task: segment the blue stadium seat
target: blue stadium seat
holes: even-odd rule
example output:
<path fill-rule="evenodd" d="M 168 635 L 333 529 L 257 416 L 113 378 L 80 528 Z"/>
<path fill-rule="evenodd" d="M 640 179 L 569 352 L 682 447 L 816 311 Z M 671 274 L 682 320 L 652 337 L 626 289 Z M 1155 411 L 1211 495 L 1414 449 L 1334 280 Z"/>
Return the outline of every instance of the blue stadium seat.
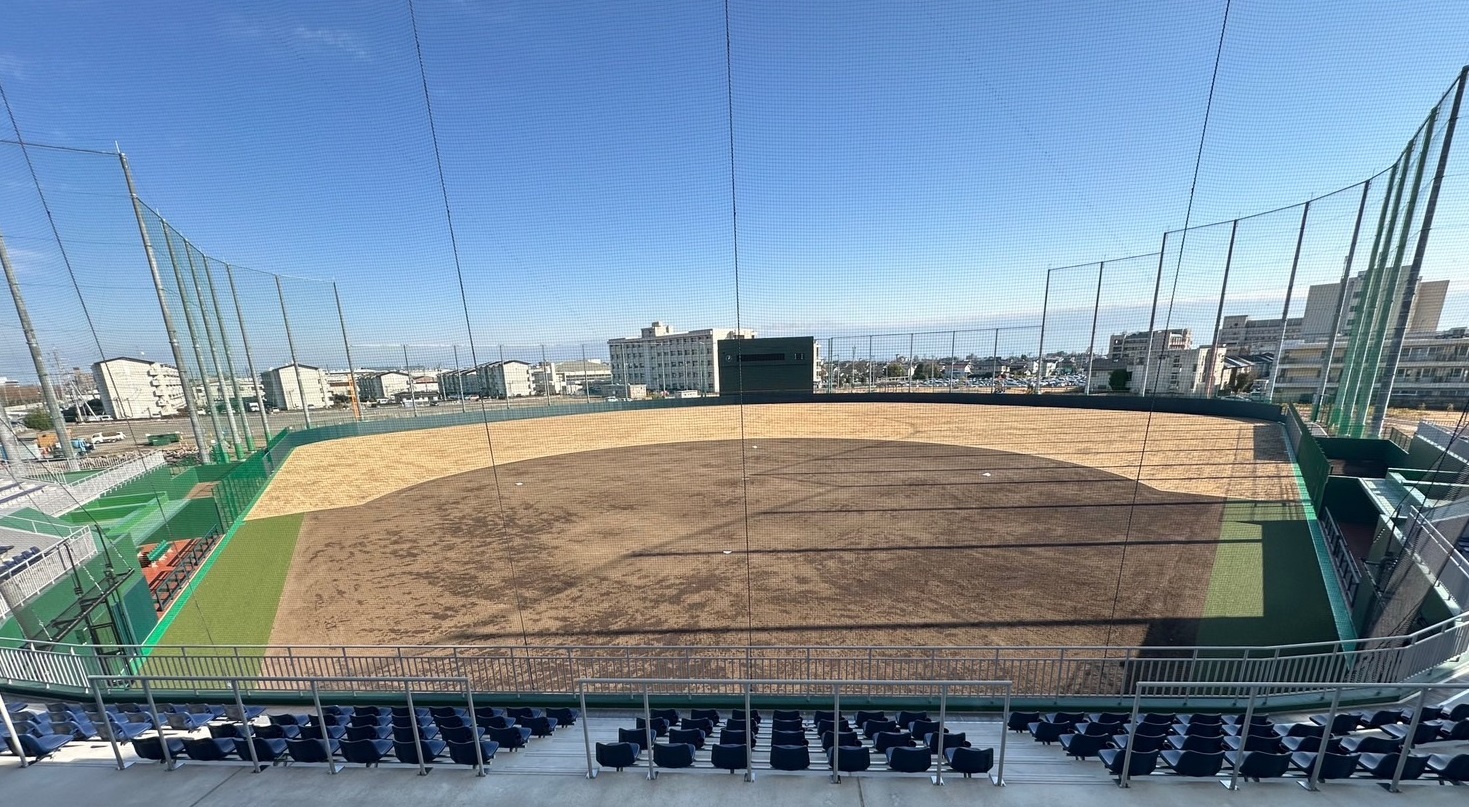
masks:
<path fill-rule="evenodd" d="M 603 768 L 610 768 L 621 771 L 628 767 L 635 766 L 641 754 L 641 746 L 626 742 L 616 743 L 595 743 L 595 757 L 598 765 Z"/>

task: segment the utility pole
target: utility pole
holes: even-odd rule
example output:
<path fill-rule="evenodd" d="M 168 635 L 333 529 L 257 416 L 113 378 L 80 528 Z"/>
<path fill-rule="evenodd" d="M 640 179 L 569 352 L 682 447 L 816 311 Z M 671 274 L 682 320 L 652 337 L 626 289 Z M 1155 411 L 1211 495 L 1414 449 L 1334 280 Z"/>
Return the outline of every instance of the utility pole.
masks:
<path fill-rule="evenodd" d="M 78 470 L 76 457 L 55 392 L 45 360 L 16 277 L 15 271 L 4 243 L 3 234 L 0 234 L 0 265 L 3 269 L 41 388 L 43 399 L 52 419 L 60 450 L 68 470 Z"/>

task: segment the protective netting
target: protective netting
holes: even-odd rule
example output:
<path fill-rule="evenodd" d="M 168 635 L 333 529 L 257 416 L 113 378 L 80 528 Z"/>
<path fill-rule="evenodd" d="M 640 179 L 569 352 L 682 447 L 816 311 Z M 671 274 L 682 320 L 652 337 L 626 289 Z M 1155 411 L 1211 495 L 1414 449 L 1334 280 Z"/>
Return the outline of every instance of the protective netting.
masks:
<path fill-rule="evenodd" d="M 1274 626 L 1291 588 L 1261 569 L 1316 563 L 1291 450 L 1271 423 L 1287 403 L 1331 436 L 1376 436 L 1468 399 L 1462 176 L 1450 145 L 1465 86 L 1460 71 L 1420 125 L 1416 106 L 1370 160 L 1353 153 L 1277 188 L 1240 143 L 1214 167 L 1238 193 L 1186 181 L 1209 140 L 1193 117 L 1213 90 L 1204 67 L 1168 83 L 1156 119 L 1108 110 L 1096 139 L 1114 150 L 1136 137 L 1147 155 L 1126 183 L 1091 173 L 1110 158 L 1087 142 L 1081 169 L 1051 149 L 1089 71 L 1118 61 L 1100 56 L 1039 71 L 1064 94 L 1023 110 L 977 42 L 997 21 L 971 7 L 865 10 L 829 30 L 818 13 L 734 5 L 669 3 L 577 24 L 556 8 L 492 16 L 468 3 L 350 17 L 358 33 L 305 25 L 271 33 L 308 67 L 261 66 L 282 107 L 261 129 L 300 148 L 198 156 L 200 178 L 181 176 L 162 147 L 135 153 L 136 195 L 118 154 L 0 143 L 0 224 L 46 358 L 73 408 L 97 404 L 139 448 L 151 441 L 221 470 L 212 492 L 222 529 L 239 519 L 294 525 L 284 556 L 339 560 L 277 569 L 279 614 L 252 635 L 262 643 L 975 644 L 1141 646 L 1229 643 Z M 1280 641 L 1335 635 L 1329 578 L 1311 582 L 1308 612 Z M 1193 16 L 1163 50 L 1208 65 L 1221 30 Z M 23 339 L 0 345 L 5 373 L 33 374 Z M 1411 625 L 1422 591 L 1385 610 L 1384 631 Z M 241 637 L 218 611 L 198 611 L 209 636 Z M 1332 468 L 1323 452 L 1304 461 L 1320 493 Z M 363 587 L 341 565 L 389 582 Z M 1416 478 L 1444 499 L 1460 489 Z M 1199 424 L 1188 412 L 1238 416 Z"/>

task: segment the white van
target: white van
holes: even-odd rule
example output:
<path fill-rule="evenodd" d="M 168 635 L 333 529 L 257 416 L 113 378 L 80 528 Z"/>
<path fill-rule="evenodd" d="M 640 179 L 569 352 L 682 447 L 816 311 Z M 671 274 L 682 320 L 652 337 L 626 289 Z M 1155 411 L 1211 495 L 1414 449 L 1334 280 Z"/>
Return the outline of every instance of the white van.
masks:
<path fill-rule="evenodd" d="M 113 431 L 115 432 L 100 432 L 92 434 L 87 440 L 95 445 L 116 442 L 121 442 L 126 439 L 126 435 L 121 432 Z"/>

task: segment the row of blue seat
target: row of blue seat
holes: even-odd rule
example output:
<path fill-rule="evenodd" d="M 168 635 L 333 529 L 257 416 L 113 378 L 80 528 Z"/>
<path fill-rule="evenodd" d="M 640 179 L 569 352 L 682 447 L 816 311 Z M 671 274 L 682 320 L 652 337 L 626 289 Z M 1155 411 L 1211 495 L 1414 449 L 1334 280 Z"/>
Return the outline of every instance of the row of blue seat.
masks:
<path fill-rule="evenodd" d="M 1284 777 L 1293 770 L 1308 777 L 1320 762 L 1320 779 L 1338 779 L 1356 776 L 1385 781 L 1396 777 L 1401 763 L 1403 779 L 1417 779 L 1431 772 L 1442 781 L 1456 783 L 1469 779 L 1469 755 L 1401 755 L 1410 730 L 1403 724 L 1412 714 L 1393 710 L 1312 716 L 1308 722 L 1275 725 L 1267 715 L 1254 715 L 1247 726 L 1240 717 L 1212 713 L 1140 715 L 1135 724 L 1128 715 L 1100 713 L 1013 713 L 1007 727 L 1017 731 L 1025 718 L 1034 719 L 1024 729 L 1045 746 L 1058 740 L 1068 756 L 1078 759 L 1097 757 L 1111 774 L 1120 776 L 1131 748 L 1130 776 L 1147 776 L 1159 770 L 1185 777 L 1214 777 L 1227 768 L 1237 768 L 1241 777 L 1254 780 Z M 1413 743 L 1469 739 L 1469 709 L 1444 710 L 1433 706 L 1421 715 Z"/>

